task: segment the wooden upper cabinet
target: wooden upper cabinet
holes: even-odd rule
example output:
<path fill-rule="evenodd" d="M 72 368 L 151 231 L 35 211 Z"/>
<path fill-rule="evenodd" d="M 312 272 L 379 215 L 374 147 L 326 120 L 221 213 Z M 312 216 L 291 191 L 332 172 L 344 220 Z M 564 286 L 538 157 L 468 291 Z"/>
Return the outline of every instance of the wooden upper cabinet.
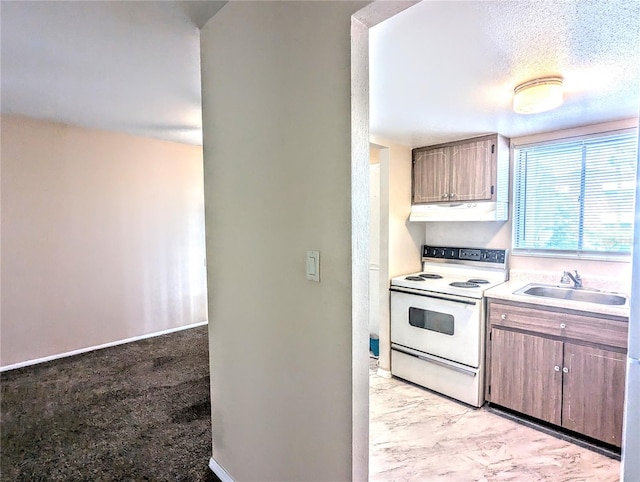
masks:
<path fill-rule="evenodd" d="M 507 139 L 495 134 L 477 138 L 433 146 L 413 149 L 412 202 L 416 204 L 423 203 L 448 203 L 478 201 L 508 201 L 508 174 L 509 156 Z"/>
<path fill-rule="evenodd" d="M 563 396 L 562 427 L 579 432 L 591 437 L 617 446 L 621 446 L 625 386 L 626 358 L 624 354 L 587 346 L 565 343 L 564 348 L 564 359 Z"/>
<path fill-rule="evenodd" d="M 429 203 L 443 201 L 443 194 L 449 191 L 450 176 L 449 156 L 449 148 L 439 148 L 431 150 L 418 152 L 414 158 L 413 173 L 413 182 L 414 202 L 419 203 Z"/>
<path fill-rule="evenodd" d="M 496 147 L 494 139 L 487 139 L 480 141 L 472 142 L 451 147 L 452 154 L 451 159 L 451 173 L 449 201 L 488 201 L 493 200 L 495 191 L 495 172 L 496 166 L 494 153 Z"/>

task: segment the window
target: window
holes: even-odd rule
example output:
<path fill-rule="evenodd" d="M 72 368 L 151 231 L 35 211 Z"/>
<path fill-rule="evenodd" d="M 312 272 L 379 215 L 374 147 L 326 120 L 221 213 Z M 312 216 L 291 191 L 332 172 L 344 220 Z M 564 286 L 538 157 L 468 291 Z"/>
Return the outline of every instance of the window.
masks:
<path fill-rule="evenodd" d="M 514 253 L 521 253 L 546 251 L 577 256 L 597 256 L 630 253 L 633 240 L 634 201 L 637 158 L 637 131 L 633 129 L 517 147 L 515 151 L 514 222 Z"/>

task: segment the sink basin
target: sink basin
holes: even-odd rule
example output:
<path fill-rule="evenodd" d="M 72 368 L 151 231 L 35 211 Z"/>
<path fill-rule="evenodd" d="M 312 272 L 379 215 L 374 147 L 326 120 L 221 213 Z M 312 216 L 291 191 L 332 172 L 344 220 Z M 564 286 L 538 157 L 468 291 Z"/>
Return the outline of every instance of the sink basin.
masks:
<path fill-rule="evenodd" d="M 514 292 L 514 294 L 521 294 L 525 295 L 583 302 L 593 303 L 605 305 L 624 305 L 627 300 L 625 296 L 617 294 L 579 288 L 568 288 L 556 286 L 536 284 L 530 284 Z"/>

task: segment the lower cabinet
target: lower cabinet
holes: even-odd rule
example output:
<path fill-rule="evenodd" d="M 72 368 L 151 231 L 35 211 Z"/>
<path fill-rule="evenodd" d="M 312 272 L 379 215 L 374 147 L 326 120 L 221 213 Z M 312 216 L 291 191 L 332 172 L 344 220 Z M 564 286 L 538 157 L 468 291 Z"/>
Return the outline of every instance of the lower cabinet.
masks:
<path fill-rule="evenodd" d="M 626 363 L 626 328 L 624 320 L 611 320 L 573 314 L 567 317 L 561 313 L 517 305 L 511 305 L 489 301 L 489 332 L 487 354 L 487 401 L 616 446 L 621 445 Z M 580 333 L 585 332 L 584 326 L 593 327 L 593 333 L 572 339 L 566 335 L 572 332 L 568 323 L 580 323 Z M 598 346 L 598 332 L 607 331 L 607 342 L 612 346 Z M 535 319 L 546 320 L 540 324 L 540 332 L 536 333 Z"/>
<path fill-rule="evenodd" d="M 625 381 L 626 356 L 620 353 L 571 343 L 564 343 L 564 367 L 567 371 L 563 376 L 562 426 L 566 428 L 620 447 L 622 433 Z"/>
<path fill-rule="evenodd" d="M 562 372 L 553 369 L 562 358 L 562 342 L 512 331 L 496 329 L 492 331 L 491 402 L 501 405 L 525 414 L 557 425 L 561 424 L 562 390 Z"/>

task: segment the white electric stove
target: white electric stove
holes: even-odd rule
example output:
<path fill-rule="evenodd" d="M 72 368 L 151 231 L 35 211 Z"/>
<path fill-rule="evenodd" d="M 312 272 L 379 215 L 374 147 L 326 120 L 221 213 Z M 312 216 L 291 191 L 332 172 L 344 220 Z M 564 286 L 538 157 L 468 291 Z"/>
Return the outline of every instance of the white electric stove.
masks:
<path fill-rule="evenodd" d="M 396 376 L 477 407 L 484 403 L 484 360 L 485 306 L 484 291 L 507 280 L 508 276 L 507 260 L 508 250 L 422 246 L 422 271 L 393 278 L 390 285 L 391 308 L 391 373 Z"/>

